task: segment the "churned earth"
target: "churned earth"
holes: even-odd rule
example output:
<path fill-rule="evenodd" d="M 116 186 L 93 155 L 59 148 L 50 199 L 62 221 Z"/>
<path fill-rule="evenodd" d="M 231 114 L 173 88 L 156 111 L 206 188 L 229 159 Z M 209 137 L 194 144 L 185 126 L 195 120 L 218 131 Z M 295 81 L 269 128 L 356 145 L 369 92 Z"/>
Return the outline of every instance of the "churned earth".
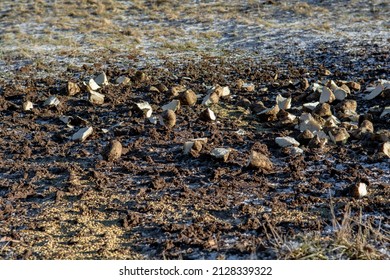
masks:
<path fill-rule="evenodd" d="M 390 259 L 389 223 L 390 159 L 384 147 L 389 142 L 390 114 L 384 114 L 390 103 L 390 92 L 386 85 L 377 97 L 366 99 L 374 88 L 390 79 L 389 4 L 385 1 L 228 1 L 142 1 L 68 1 L 0 1 L 0 258 L 5 259 Z M 344 128 L 350 135 L 342 141 L 332 141 L 326 120 L 319 107 L 313 110 L 302 105 L 320 100 L 313 85 L 330 86 L 330 81 L 349 90 L 347 100 L 357 101 L 353 117 L 343 111 L 345 100 L 328 100 L 331 114 L 343 123 L 332 123 L 338 129 Z M 317 142 L 302 140 L 299 118 L 310 112 L 321 125 L 323 133 Z M 104 72 L 109 82 L 94 91 L 104 95 L 102 105 L 92 99 L 88 81 Z M 171 125 L 158 119 L 165 116 L 162 106 L 179 99 L 181 106 L 174 111 L 176 119 Z M 220 96 L 210 104 L 202 104 L 205 97 L 217 85 L 230 88 L 230 95 Z M 263 111 L 274 107 L 278 94 L 291 100 L 291 108 L 268 114 Z M 297 139 L 301 150 L 280 147 L 274 139 L 287 136 Z M 119 157 L 106 157 L 112 140 L 120 141 L 122 150 Z M 75 135 L 81 128 L 92 127 L 93 132 L 81 142 Z M 152 118 L 136 106 L 147 101 L 152 107 Z M 358 184 L 367 185 L 367 194 L 360 197 L 353 192 Z M 189 90 L 197 95 L 196 104 L 188 104 L 184 93 Z M 258 166 L 250 164 L 254 154 L 260 155 L 267 164 Z M 183 144 L 201 138 L 188 153 L 183 153 Z M 228 156 L 218 159 L 214 154 L 215 148 L 225 148 Z M 215 121 L 204 112 L 208 108 L 215 113 Z M 69 91 L 69 84 L 76 84 L 80 90 Z M 361 124 L 373 124 L 373 130 Z"/>

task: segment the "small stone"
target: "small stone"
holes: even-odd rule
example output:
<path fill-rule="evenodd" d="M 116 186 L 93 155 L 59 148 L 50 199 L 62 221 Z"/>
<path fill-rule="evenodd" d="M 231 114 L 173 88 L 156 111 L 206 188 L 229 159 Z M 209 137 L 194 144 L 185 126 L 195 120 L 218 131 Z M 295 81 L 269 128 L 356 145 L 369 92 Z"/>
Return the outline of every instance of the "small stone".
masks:
<path fill-rule="evenodd" d="M 296 123 L 297 117 L 294 115 L 286 111 L 282 110 L 281 109 L 277 115 L 277 117 L 280 123 L 286 125 Z"/>
<path fill-rule="evenodd" d="M 240 128 L 240 130 L 239 128 L 236 132 L 235 130 L 235 133 L 241 136 L 243 136 L 247 134 L 248 133 L 244 130 Z"/>
<path fill-rule="evenodd" d="M 75 117 L 69 116 L 65 116 L 63 115 L 59 117 L 60 121 L 61 121 L 67 125 L 68 127 L 72 128 L 76 126 L 80 126 L 85 125 L 89 122 L 88 121 L 78 116 L 73 116 Z"/>
<path fill-rule="evenodd" d="M 202 105 L 204 105 L 208 106 L 212 104 L 217 104 L 219 101 L 220 96 L 219 96 L 217 92 L 213 91 L 205 96 L 202 101 Z"/>
<path fill-rule="evenodd" d="M 329 128 L 330 127 L 339 127 L 337 126 L 341 123 L 339 119 L 336 117 L 332 115 L 333 116 L 331 116 L 327 118 L 325 123 L 324 126 Z"/>
<path fill-rule="evenodd" d="M 301 144 L 298 141 L 291 137 L 287 136 L 285 137 L 276 137 L 275 139 L 276 145 L 277 143 L 280 147 L 284 147 L 295 146 L 297 147 Z"/>
<path fill-rule="evenodd" d="M 247 98 L 243 97 L 239 97 L 237 103 L 236 101 L 236 106 L 237 106 L 247 109 L 251 107 L 251 101 Z M 256 112 L 254 113 L 257 113 L 263 110 L 264 110 L 265 106 L 263 104 L 263 108 Z"/>
<path fill-rule="evenodd" d="M 149 80 L 149 77 L 142 71 L 137 70 L 133 78 L 134 81 L 139 83 L 143 83 Z"/>
<path fill-rule="evenodd" d="M 307 103 L 303 104 L 303 107 L 311 111 L 312 111 L 321 103 L 317 102 L 309 102 L 311 103 Z"/>
<path fill-rule="evenodd" d="M 342 84 L 340 87 L 340 89 L 341 89 L 348 95 L 352 94 L 351 93 L 351 90 L 350 89 L 346 84 Z"/>
<path fill-rule="evenodd" d="M 99 89 L 100 89 L 100 87 L 96 82 L 94 79 L 90 79 L 87 86 L 89 89 L 90 90 L 95 91 Z"/>
<path fill-rule="evenodd" d="M 268 171 L 272 171 L 274 168 L 273 164 L 267 156 L 261 153 L 252 150 L 250 156 L 250 158 L 248 164 L 249 167 L 261 169 L 270 172 Z"/>
<path fill-rule="evenodd" d="M 75 134 L 74 133 L 71 139 L 74 141 L 78 141 L 82 142 L 86 140 L 86 138 L 92 134 L 93 132 L 93 128 L 91 127 L 80 128 Z"/>
<path fill-rule="evenodd" d="M 346 129 L 344 128 L 333 128 L 335 129 L 331 129 L 328 133 L 333 143 L 338 144 L 345 144 L 350 136 Z"/>
<path fill-rule="evenodd" d="M 330 70 L 326 69 L 323 69 L 321 72 L 322 75 L 328 76 L 332 74 Z"/>
<path fill-rule="evenodd" d="M 390 130 L 386 130 L 382 129 L 382 130 L 377 131 L 372 137 L 374 141 L 382 142 L 386 142 L 390 141 Z"/>
<path fill-rule="evenodd" d="M 326 84 L 328 88 L 329 88 L 333 91 L 334 91 L 339 88 L 336 83 L 332 80 L 331 80 Z"/>
<path fill-rule="evenodd" d="M 188 141 L 184 143 L 183 146 L 183 154 L 187 155 L 188 154 L 190 153 L 192 148 L 194 144 L 194 141 Z"/>
<path fill-rule="evenodd" d="M 217 85 L 215 88 L 214 92 L 220 97 L 226 97 L 230 95 L 230 90 L 228 86 L 224 86 L 224 87 Z"/>
<path fill-rule="evenodd" d="M 301 85 L 301 89 L 304 91 L 306 91 L 309 87 L 310 86 L 308 80 L 305 78 L 303 78 L 300 84 Z"/>
<path fill-rule="evenodd" d="M 390 106 L 386 106 L 388 107 L 385 107 L 380 116 L 381 119 L 385 117 L 386 115 L 390 114 Z"/>
<path fill-rule="evenodd" d="M 315 136 L 311 131 L 306 129 L 307 130 L 305 130 L 299 134 L 297 138 L 299 142 L 303 144 L 303 145 L 307 145 L 310 141 Z"/>
<path fill-rule="evenodd" d="M 347 91 L 341 88 L 339 88 L 334 91 L 334 95 L 336 100 L 340 100 L 341 101 L 345 99 L 348 95 Z"/>
<path fill-rule="evenodd" d="M 173 100 L 169 103 L 165 105 L 164 105 L 161 107 L 163 111 L 170 110 L 176 111 L 180 109 L 180 101 L 175 99 Z"/>
<path fill-rule="evenodd" d="M 348 99 L 344 100 L 335 106 L 336 110 L 343 112 L 341 113 L 356 112 L 357 107 L 357 103 L 356 100 L 355 100 Z"/>
<path fill-rule="evenodd" d="M 248 83 L 244 82 L 241 87 L 244 90 L 248 92 L 251 92 L 255 90 L 255 85 L 252 83 Z"/>
<path fill-rule="evenodd" d="M 148 118 L 150 118 L 152 115 L 153 111 L 151 105 L 147 102 L 144 101 L 144 102 L 135 103 L 135 104 L 134 108 L 139 112 L 141 113 Z"/>
<path fill-rule="evenodd" d="M 162 115 L 161 116 L 160 120 L 160 124 L 169 128 L 171 128 L 175 126 L 176 122 L 176 115 L 174 111 L 169 109 L 165 111 L 164 111 Z"/>
<path fill-rule="evenodd" d="M 182 93 L 186 91 L 186 87 L 185 87 L 182 85 L 175 85 L 177 86 L 173 86 L 170 91 L 172 96 L 178 96 Z"/>
<path fill-rule="evenodd" d="M 314 113 L 321 117 L 325 117 L 332 116 L 331 108 L 329 104 L 327 103 L 321 103 L 317 105 L 317 107 L 313 110 L 313 114 Z"/>
<path fill-rule="evenodd" d="M 363 115 L 361 115 L 359 116 L 358 125 L 360 126 L 364 120 L 368 120 L 372 122 L 373 120 L 373 115 L 372 113 L 374 112 L 369 111 L 369 112 Z"/>
<path fill-rule="evenodd" d="M 100 74 L 94 79 L 96 83 L 100 86 L 104 86 L 109 84 L 106 74 L 103 72 Z"/>
<path fill-rule="evenodd" d="M 304 152 L 301 148 L 293 146 L 289 146 L 291 147 L 288 147 L 288 149 L 291 154 L 292 155 L 296 155 L 303 154 Z"/>
<path fill-rule="evenodd" d="M 238 89 L 242 89 L 243 85 L 244 85 L 244 81 L 242 79 L 238 79 L 236 82 L 236 85 Z"/>
<path fill-rule="evenodd" d="M 355 91 L 360 91 L 361 89 L 361 85 L 359 83 L 352 81 L 351 81 L 347 83 L 347 86 L 351 89 Z"/>
<path fill-rule="evenodd" d="M 93 90 L 89 90 L 89 101 L 93 104 L 100 105 L 104 103 L 105 95 L 101 94 L 98 92 Z"/>
<path fill-rule="evenodd" d="M 189 154 L 191 151 L 200 152 L 204 144 L 206 144 L 208 139 L 206 138 L 198 138 L 194 139 L 189 140 L 191 141 L 186 141 L 183 146 L 183 153 L 185 154 Z"/>
<path fill-rule="evenodd" d="M 325 138 L 321 138 L 317 135 L 316 135 L 309 141 L 308 146 L 310 148 L 317 148 L 322 149 L 325 145 L 327 143 L 327 139 Z"/>
<path fill-rule="evenodd" d="M 117 78 L 116 81 L 117 84 L 123 84 L 125 85 L 130 83 L 131 81 L 131 79 L 129 77 L 125 76 L 121 76 Z"/>
<path fill-rule="evenodd" d="M 349 132 L 353 130 L 358 129 L 358 126 L 356 124 L 349 122 L 343 122 L 340 124 L 340 128 L 342 127 L 346 129 Z"/>
<path fill-rule="evenodd" d="M 149 88 L 149 92 L 156 93 L 160 93 L 160 92 L 157 87 L 153 86 L 150 86 Z"/>
<path fill-rule="evenodd" d="M 248 92 L 253 92 L 255 89 L 255 85 L 252 83 L 246 83 L 243 85 L 243 89 L 247 91 Z"/>
<path fill-rule="evenodd" d="M 29 110 L 33 109 L 33 103 L 30 101 L 26 101 L 24 102 L 23 103 L 23 110 L 26 111 L 31 111 Z"/>
<path fill-rule="evenodd" d="M 214 157 L 214 158 L 221 159 L 225 162 L 226 162 L 229 156 L 231 149 L 229 148 L 215 148 L 211 151 L 210 155 Z"/>
<path fill-rule="evenodd" d="M 66 124 L 70 124 L 69 123 L 72 118 L 73 117 L 67 116 L 61 116 L 59 117 L 60 121 L 61 121 Z"/>
<path fill-rule="evenodd" d="M 316 92 L 321 93 L 323 89 L 323 86 L 317 83 L 313 83 L 311 86 L 311 90 L 314 92 Z"/>
<path fill-rule="evenodd" d="M 192 145 L 192 150 L 197 151 L 195 152 L 200 152 L 203 146 L 203 141 L 197 140 L 195 140 L 193 146 Z"/>
<path fill-rule="evenodd" d="M 286 110 L 291 108 L 291 97 L 287 98 L 282 97 L 279 93 L 276 98 L 276 103 L 279 107 L 282 110 Z"/>
<path fill-rule="evenodd" d="M 60 100 L 55 96 L 51 96 L 44 102 L 44 106 L 53 106 L 55 107 L 59 105 L 60 104 Z"/>
<path fill-rule="evenodd" d="M 324 86 L 322 89 L 322 93 L 321 93 L 319 102 L 322 103 L 332 103 L 335 99 L 334 93 L 327 87 Z"/>
<path fill-rule="evenodd" d="M 351 110 L 344 108 L 340 110 L 340 108 L 336 108 L 336 115 L 339 119 L 344 120 L 348 120 L 356 122 L 358 121 L 360 116 L 359 116 L 353 108 Z M 338 104 L 339 105 L 342 103 Z"/>
<path fill-rule="evenodd" d="M 155 125 L 160 121 L 160 118 L 156 116 L 152 116 L 148 118 L 149 122 Z"/>
<path fill-rule="evenodd" d="M 215 113 L 212 110 L 208 108 L 207 109 L 203 111 L 200 115 L 200 119 L 204 120 L 205 121 L 215 121 L 216 119 Z"/>
<path fill-rule="evenodd" d="M 67 86 L 67 93 L 69 96 L 73 96 L 80 92 L 80 87 L 77 85 L 78 84 L 71 81 L 68 81 Z"/>
<path fill-rule="evenodd" d="M 309 130 L 314 133 L 314 132 L 319 131 L 322 129 L 322 125 L 317 121 L 316 121 L 310 113 L 305 113 L 301 115 L 299 119 L 300 120 L 299 129 L 302 132 L 306 130 Z"/>
<path fill-rule="evenodd" d="M 366 100 L 370 100 L 373 99 L 381 94 L 384 89 L 384 85 L 380 84 L 379 85 L 375 87 L 376 88 L 372 90 L 369 95 L 364 96 L 365 101 Z"/>
<path fill-rule="evenodd" d="M 122 145 L 119 141 L 115 140 L 112 140 L 106 147 L 103 152 L 103 157 L 108 161 L 114 161 L 120 158 L 122 154 Z"/>
<path fill-rule="evenodd" d="M 5 103 L 3 98 L 2 102 L 0 102 L 1 105 L 5 104 L 3 103 L 8 104 L 5 106 L 9 106 L 7 107 L 13 110 L 17 110 L 21 108 L 21 106 L 11 101 L 6 101 Z"/>
<path fill-rule="evenodd" d="M 361 140 L 363 136 L 363 135 L 360 130 L 361 129 L 351 129 L 353 130 L 349 130 L 349 133 L 351 137 L 351 139 L 357 140 Z"/>
<path fill-rule="evenodd" d="M 389 141 L 382 143 L 380 149 L 380 151 L 384 154 L 389 158 L 390 158 L 390 141 Z"/>
<path fill-rule="evenodd" d="M 264 110 L 259 113 L 258 114 L 259 117 L 264 119 L 268 121 L 273 121 L 277 119 L 277 114 L 279 113 L 279 109 L 280 110 L 278 105 L 273 106 L 275 107 L 269 108 Z"/>
<path fill-rule="evenodd" d="M 360 129 L 362 133 L 373 133 L 374 131 L 373 123 L 372 122 L 368 120 L 364 120 L 360 125 Z"/>
<path fill-rule="evenodd" d="M 169 90 L 164 84 L 160 83 L 154 86 L 162 93 L 164 93 L 168 91 Z"/>
<path fill-rule="evenodd" d="M 390 80 L 380 79 L 378 80 L 380 84 L 382 84 L 384 87 L 384 89 L 390 89 Z"/>
<path fill-rule="evenodd" d="M 368 194 L 367 189 L 367 184 L 363 182 L 360 182 L 358 183 L 352 187 L 351 193 L 353 197 L 357 198 L 361 198 L 367 195 Z"/>
<path fill-rule="evenodd" d="M 385 88 L 382 94 L 385 99 L 390 99 L 390 87 L 388 88 L 385 87 Z"/>
<path fill-rule="evenodd" d="M 257 114 L 267 109 L 264 105 L 262 101 L 258 101 L 254 103 L 255 104 L 250 105 L 250 109 L 254 112 L 253 113 Z"/>
<path fill-rule="evenodd" d="M 181 104 L 186 105 L 192 106 L 196 104 L 197 100 L 197 96 L 193 90 L 189 89 L 185 91 L 180 95 L 180 98 Z"/>
<path fill-rule="evenodd" d="M 79 186 L 80 184 L 80 180 L 79 176 L 77 176 L 76 172 L 73 170 L 71 170 L 68 178 L 68 183 L 73 186 Z"/>

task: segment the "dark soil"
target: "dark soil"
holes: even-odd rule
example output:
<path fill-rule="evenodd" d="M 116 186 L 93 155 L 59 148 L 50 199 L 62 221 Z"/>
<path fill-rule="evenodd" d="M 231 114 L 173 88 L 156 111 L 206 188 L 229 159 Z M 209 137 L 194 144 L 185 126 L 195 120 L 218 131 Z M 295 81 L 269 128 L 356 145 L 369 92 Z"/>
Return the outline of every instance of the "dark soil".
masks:
<path fill-rule="evenodd" d="M 227 259 L 267 259 L 300 257 L 290 253 L 301 246 L 314 240 L 324 244 L 334 237 L 335 223 L 345 221 L 345 212 L 350 214 L 351 235 L 357 234 L 361 225 L 383 237 L 389 230 L 389 189 L 390 179 L 389 158 L 378 156 L 379 142 L 371 139 L 352 140 L 343 145 L 328 144 L 319 149 L 302 146 L 303 155 L 293 155 L 275 145 L 275 137 L 288 135 L 296 138 L 300 132 L 291 125 L 282 125 L 279 120 L 267 121 L 259 118 L 250 107 L 260 100 L 268 107 L 273 106 L 277 94 L 292 97 L 293 106 L 297 107 L 306 101 L 309 90 L 302 89 L 303 76 L 311 83 L 324 79 L 355 81 L 362 85 L 362 91 L 354 91 L 350 98 L 358 101 L 358 113 L 364 116 L 372 106 L 378 105 L 382 108 L 390 105 L 389 99 L 384 96 L 368 101 L 362 99 L 365 87 L 381 78 L 389 78 L 389 49 L 359 53 L 354 63 L 348 56 L 336 58 L 335 50 L 325 47 L 322 51 L 324 58 L 303 55 L 298 62 L 278 61 L 240 61 L 208 57 L 179 64 L 167 61 L 162 67 L 147 66 L 143 69 L 124 68 L 102 65 L 75 67 L 53 78 L 35 78 L 35 67 L 21 67 L 14 80 L 0 84 L 1 112 L 0 141 L 0 259 Z M 205 85 L 229 86 L 232 95 L 211 106 L 218 116 L 215 122 L 204 121 L 198 117 L 204 109 L 200 98 L 195 106 L 182 106 L 176 113 L 177 122 L 173 129 L 152 123 L 133 108 L 136 101 L 148 101 L 154 109 L 153 116 L 161 113 L 161 106 L 173 99 L 169 92 L 149 91 L 150 87 L 162 84 L 169 89 L 180 84 L 203 96 L 206 92 Z M 74 96 L 67 96 L 66 85 L 70 79 L 80 84 L 104 70 L 112 84 L 120 74 L 132 78 L 130 85 L 108 85 L 99 91 L 107 96 L 103 105 L 94 105 L 88 102 L 86 89 Z M 389 258 L 389 240 L 370 238 L 365 239 L 367 255 L 374 250 L 376 258 Z M 268 156 L 274 165 L 273 171 L 249 168 L 248 161 L 252 149 Z M 113 138 L 123 145 L 122 157 L 107 162 L 103 156 L 105 148 Z M 208 138 L 202 149 L 187 155 L 182 154 L 182 145 L 191 138 Z M 369 183 L 368 195 L 360 199 L 352 197 L 348 189 L 361 179 Z M 71 137 L 78 129 L 91 125 L 95 131 L 83 142 L 71 141 Z M 210 151 L 217 147 L 232 148 L 229 158 L 225 161 L 210 157 Z M 374 130 L 389 129 L 389 118 L 381 118 L 373 114 Z M 62 103 L 56 107 L 46 107 L 42 104 L 50 95 L 56 95 Z M 238 79 L 254 83 L 255 91 L 247 92 L 237 86 Z M 359 255 L 338 255 L 325 251 L 317 258 L 359 258 Z M 36 104 L 32 111 L 23 111 L 22 105 L 27 99 Z M 73 117 L 68 127 L 59 118 L 64 115 Z M 330 76 L 323 75 L 325 69 L 332 71 Z M 298 114 L 297 108 L 289 111 Z M 241 128 L 246 134 L 237 133 Z M 246 97 L 247 103 L 240 103 Z"/>

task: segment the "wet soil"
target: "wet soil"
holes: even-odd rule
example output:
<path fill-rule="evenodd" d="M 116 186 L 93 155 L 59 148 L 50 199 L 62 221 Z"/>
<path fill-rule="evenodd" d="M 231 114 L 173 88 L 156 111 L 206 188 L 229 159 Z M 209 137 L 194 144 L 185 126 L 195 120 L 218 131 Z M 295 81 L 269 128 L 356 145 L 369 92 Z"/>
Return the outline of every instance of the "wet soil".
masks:
<path fill-rule="evenodd" d="M 274 231 L 285 238 L 316 232 L 325 236 L 332 226 L 332 210 L 338 219 L 342 219 L 346 208 L 352 209 L 352 215 L 364 214 L 364 219 L 377 228 L 379 222 L 388 231 L 389 159 L 376 157 L 379 144 L 375 142 L 354 141 L 345 145 L 328 144 L 323 150 L 304 147 L 304 154 L 295 156 L 284 152 L 274 142 L 275 137 L 288 135 L 297 136 L 298 131 L 292 126 L 281 125 L 276 121 L 263 121 L 247 109 L 236 105 L 238 100 L 245 97 L 252 103 L 263 101 L 266 105 L 273 104 L 275 94 L 291 95 L 296 106 L 301 104 L 300 97 L 306 94 L 299 82 L 303 73 L 310 72 L 313 80 L 322 78 L 314 65 L 306 65 L 309 69 L 290 67 L 286 70 L 272 65 L 205 58 L 200 62 L 189 62 L 180 66 L 168 63 L 165 68 L 146 68 L 141 71 L 148 77 L 145 81 L 139 81 L 134 69 L 106 68 L 108 77 L 127 75 L 133 79 L 130 85 L 107 85 L 101 91 L 107 97 L 103 105 L 93 105 L 86 100 L 86 91 L 74 96 L 67 96 L 66 87 L 69 76 L 87 77 L 102 70 L 98 67 L 82 67 L 62 73 L 57 79 L 24 79 L 25 75 L 34 77 L 34 68 L 21 70 L 20 78 L 1 85 L 2 106 L 1 115 L 1 196 L 0 203 L 2 247 L 0 255 L 4 258 L 28 258 L 49 259 L 72 258 L 84 259 L 95 258 L 181 258 L 188 259 L 211 258 L 279 258 L 274 245 Z M 173 99 L 168 92 L 149 91 L 150 85 L 164 84 L 168 88 L 180 84 L 200 94 L 206 94 L 205 85 L 228 85 L 234 94 L 212 106 L 217 116 L 217 121 L 208 123 L 198 118 L 205 105 L 183 106 L 176 112 L 177 122 L 173 129 L 152 123 L 133 108 L 136 101 L 148 101 L 158 114 L 162 105 Z M 259 151 L 269 156 L 274 165 L 272 172 L 248 168 L 248 161 L 251 150 Z M 363 177 L 370 182 L 369 196 L 356 200 L 346 191 L 355 182 Z M 106 161 L 103 156 L 105 147 L 113 138 L 123 145 L 123 155 L 115 161 Z M 189 139 L 208 137 L 200 152 L 187 155 L 182 154 L 183 143 Z M 93 134 L 82 143 L 69 139 L 79 128 L 87 126 L 95 128 Z M 238 79 L 245 79 L 259 87 L 269 87 L 268 91 L 245 92 L 234 83 Z M 210 157 L 210 151 L 216 147 L 227 147 L 233 149 L 226 162 Z M 357 106 L 363 111 L 374 105 L 389 106 L 389 99 L 379 98 L 374 101 L 364 101 L 364 106 Z M 61 102 L 56 108 L 42 105 L 49 95 L 56 95 Z M 389 119 L 375 117 L 374 122 L 376 130 L 389 128 Z M 361 73 L 363 85 L 378 78 L 378 74 L 374 71 Z M 22 102 L 28 99 L 37 105 L 30 111 L 22 111 Z M 62 115 L 74 117 L 69 127 L 59 119 Z M 375 59 L 388 61 L 388 53 L 378 53 Z M 363 104 L 361 93 L 355 93 L 352 98 Z M 341 73 L 331 76 L 336 80 L 346 78 L 346 74 Z"/>
<path fill-rule="evenodd" d="M 0 259 L 266 259 L 311 258 L 317 259 L 360 258 L 390 259 L 389 225 L 390 159 L 380 153 L 381 140 L 368 136 L 337 145 L 330 142 L 321 148 L 302 145 L 303 154 L 295 155 L 275 143 L 275 137 L 288 136 L 297 137 L 299 133 L 294 124 L 282 123 L 279 118 L 265 120 L 255 113 L 255 104 L 260 101 L 267 107 L 272 107 L 278 94 L 292 98 L 293 108 L 288 111 L 299 116 L 310 92 L 304 86 L 304 77 L 310 84 L 326 80 L 359 82 L 361 90 L 352 91 L 348 98 L 357 101 L 357 113 L 373 122 L 375 131 L 390 129 L 390 117 L 380 118 L 380 110 L 390 105 L 389 96 L 383 94 L 372 100 L 364 100 L 364 90 L 379 80 L 390 78 L 390 49 L 385 43 L 388 34 L 381 35 L 380 45 L 366 39 L 354 41 L 351 49 L 347 40 L 336 41 L 331 38 L 310 42 L 310 46 L 282 47 L 273 54 L 235 41 L 234 46 L 242 51 L 238 57 L 234 49 L 221 51 L 224 55 L 201 51 L 191 55 L 184 51 L 174 50 L 168 55 L 145 53 L 123 54 L 107 51 L 97 59 L 90 52 L 86 57 L 89 63 L 78 63 L 86 58 L 77 53 L 77 63 L 40 61 L 33 55 L 28 62 L 8 49 L 0 67 L 9 71 L 0 81 Z M 133 107 L 136 102 L 147 101 L 153 107 L 153 117 L 162 114 L 161 106 L 173 100 L 171 88 L 180 84 L 200 95 L 194 106 L 182 105 L 176 112 L 176 125 L 171 128 L 153 123 Z M 209 107 L 216 113 L 217 121 L 207 121 L 199 117 L 206 107 L 200 104 L 209 86 L 229 86 L 232 94 Z M 104 70 L 110 83 L 98 91 L 106 96 L 102 106 L 88 102 L 88 92 L 83 84 Z M 251 168 L 248 164 L 252 150 L 266 155 L 274 165 L 272 169 Z M 123 144 L 120 158 L 108 160 L 105 154 L 112 139 Z M 193 138 L 208 138 L 199 148 L 184 155 L 183 144 Z M 358 182 L 367 182 L 369 195 L 355 199 L 350 190 Z M 72 140 L 72 136 L 81 128 L 93 126 L 93 133 L 83 142 Z M 218 147 L 230 148 L 230 155 L 225 161 L 211 156 L 209 152 Z M 80 92 L 72 96 L 68 95 L 67 85 L 70 80 L 82 87 Z M 44 106 L 48 96 L 58 96 L 59 106 Z M 255 86 L 254 91 L 247 91 L 236 82 L 240 79 Z M 132 82 L 116 85 L 115 79 L 126 75 Z M 28 100 L 35 104 L 31 111 L 23 111 L 23 103 Z M 71 116 L 69 123 L 62 122 L 61 116 Z M 266 1 L 271 8 L 274 1 Z"/>

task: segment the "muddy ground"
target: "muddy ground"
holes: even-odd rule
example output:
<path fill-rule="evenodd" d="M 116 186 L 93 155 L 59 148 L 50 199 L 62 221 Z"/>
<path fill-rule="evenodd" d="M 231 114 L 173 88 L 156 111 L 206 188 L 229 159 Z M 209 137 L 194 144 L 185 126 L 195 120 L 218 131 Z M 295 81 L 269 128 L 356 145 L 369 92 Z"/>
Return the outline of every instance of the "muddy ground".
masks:
<path fill-rule="evenodd" d="M 39 6 L 24 0 L 17 3 L 5 1 L 1 5 L 2 42 L 0 92 L 0 258 L 5 259 L 390 259 L 389 221 L 390 159 L 380 151 L 385 139 L 376 134 L 390 129 L 390 116 L 380 117 L 383 109 L 390 105 L 388 91 L 371 100 L 365 100 L 365 90 L 383 79 L 390 79 L 388 7 L 385 1 L 370 5 L 364 1 L 342 1 L 339 7 L 335 1 L 247 1 L 246 5 L 234 1 L 227 7 L 220 1 L 182 1 L 182 6 L 174 1 L 131 1 L 101 1 L 81 1 L 84 14 L 66 1 L 41 1 Z M 343 81 L 360 83 L 361 89 L 352 90 L 348 98 L 357 102 L 358 120 L 345 122 L 358 126 L 365 118 L 373 122 L 374 132 L 349 138 L 345 143 L 318 145 L 301 144 L 302 154 L 294 154 L 275 143 L 275 137 L 288 136 L 298 138 L 297 122 L 284 123 L 282 114 L 266 120 L 259 114 L 255 104 L 261 101 L 268 108 L 272 107 L 278 94 L 292 98 L 292 108 L 287 111 L 298 116 L 302 114 L 302 105 L 310 101 L 312 90 L 305 87 L 305 78 L 310 85 L 332 80 L 341 85 Z M 195 105 L 182 105 L 176 112 L 176 124 L 171 128 L 152 122 L 134 107 L 136 102 L 147 101 L 152 105 L 154 117 L 162 114 L 162 106 L 174 99 L 172 88 L 180 84 L 200 95 Z M 200 118 L 206 106 L 201 104 L 209 86 L 228 86 L 232 94 L 209 106 L 217 114 L 214 122 Z M 88 90 L 83 83 L 103 72 L 107 74 L 110 83 L 97 91 L 105 95 L 104 104 L 90 103 Z M 271 169 L 251 168 L 248 163 L 252 150 L 268 156 L 273 165 Z M 119 159 L 107 160 L 105 150 L 111 140 L 118 140 L 124 148 Z M 193 138 L 208 138 L 201 148 L 183 155 L 183 144 Z M 93 126 L 93 133 L 83 142 L 71 139 L 80 128 Z M 361 198 L 354 197 L 351 188 L 360 182 L 368 184 L 368 194 Z M 227 160 L 215 158 L 209 154 L 217 147 L 231 148 Z M 76 95 L 68 95 L 68 81 L 76 82 L 82 88 Z M 44 101 L 55 95 L 61 104 L 47 107 Z M 116 85 L 118 76 L 129 77 L 130 83 Z M 252 92 L 240 85 L 239 80 L 255 85 Z M 28 100 L 35 105 L 28 112 L 23 105 Z M 340 101 L 330 104 L 335 115 Z M 73 117 L 67 124 L 62 121 L 62 116 Z M 54 24 L 56 17 L 62 19 L 61 27 Z M 54 41 L 61 34 L 63 42 Z M 313 28 L 304 29 L 308 21 Z M 90 29 L 101 28 L 100 33 Z"/>

